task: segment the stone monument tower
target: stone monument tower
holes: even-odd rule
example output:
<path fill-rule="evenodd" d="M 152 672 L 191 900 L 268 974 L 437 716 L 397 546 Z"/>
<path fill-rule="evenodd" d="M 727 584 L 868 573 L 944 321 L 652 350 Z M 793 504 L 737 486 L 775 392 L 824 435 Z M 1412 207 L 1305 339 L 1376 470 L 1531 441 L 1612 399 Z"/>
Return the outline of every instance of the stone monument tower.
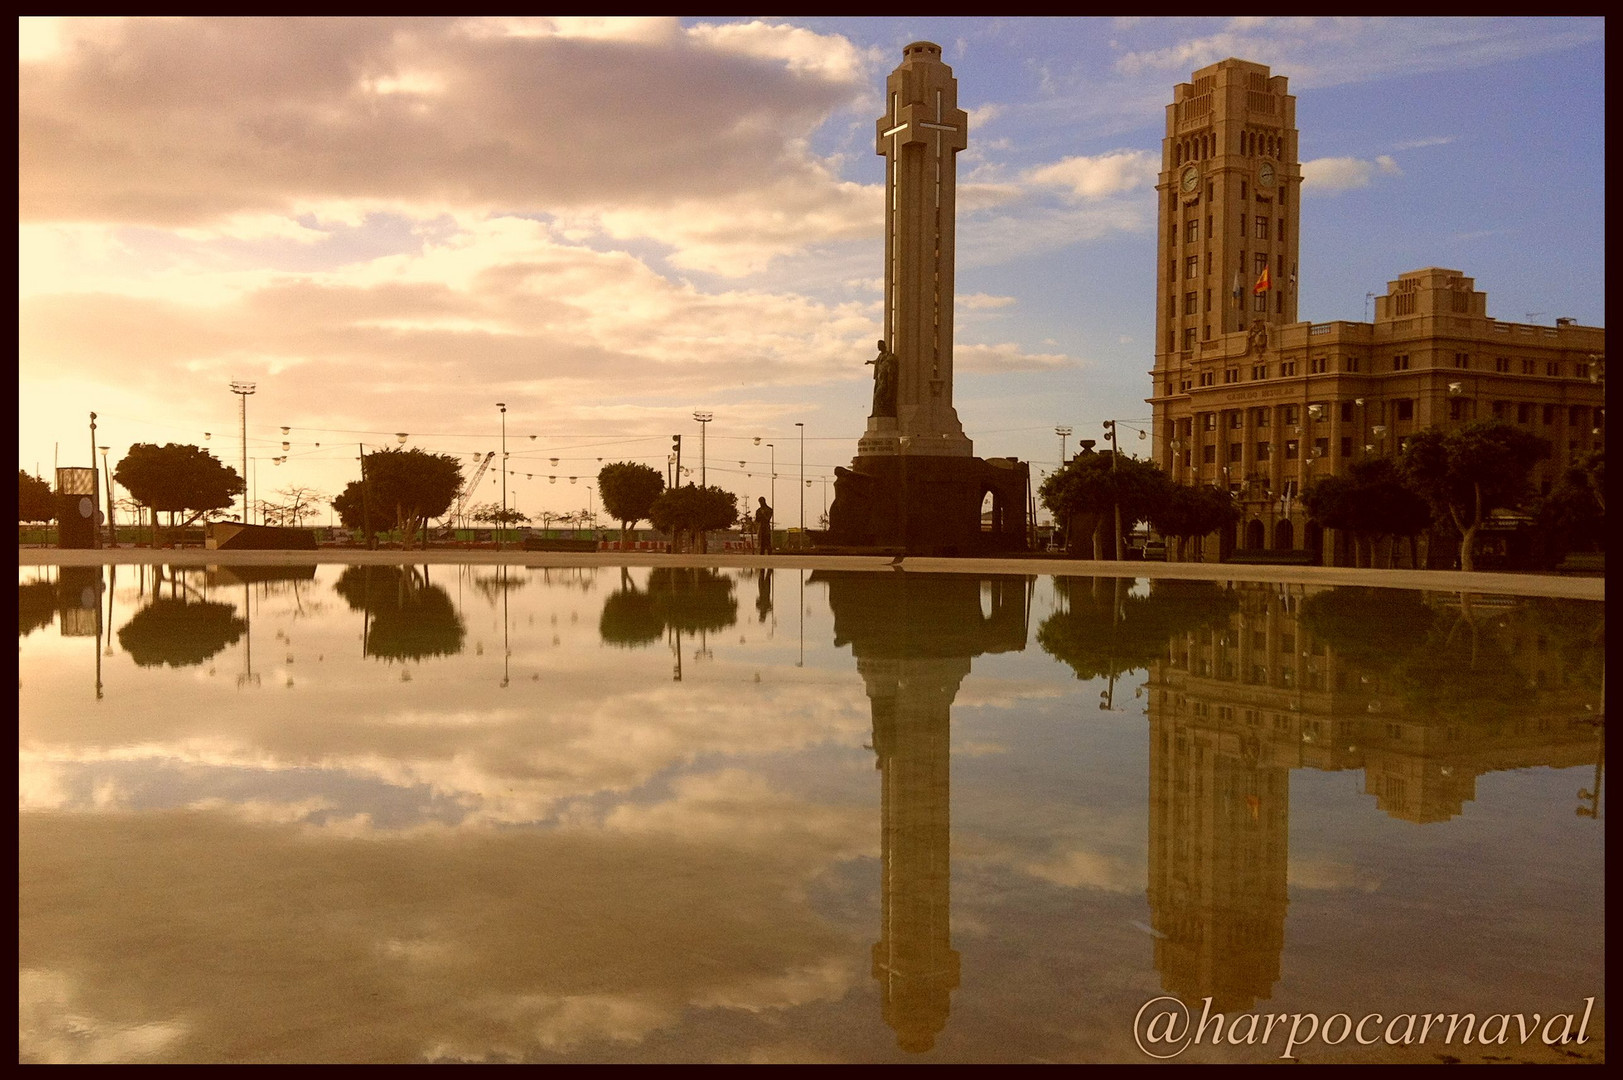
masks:
<path fill-rule="evenodd" d="M 957 107 L 957 83 L 935 43 L 916 42 L 905 47 L 903 63 L 887 78 L 886 114 L 876 121 L 876 152 L 886 159 L 884 345 L 895 358 L 895 384 L 891 402 L 877 400 L 858 454 L 924 454 L 969 457 L 972 451 L 952 404 L 952 333 L 953 321 L 956 153 L 967 146 L 967 114 Z"/>
<path fill-rule="evenodd" d="M 972 554 L 1024 548 L 1029 468 L 1013 459 L 976 459 L 953 405 L 953 319 L 957 152 L 967 147 L 967 114 L 957 106 L 957 83 L 937 44 L 917 41 L 905 47 L 902 63 L 888 77 L 885 113 L 876 121 L 876 152 L 886 159 L 885 263 L 883 333 L 875 360 L 872 410 L 851 469 L 838 469 L 827 543 L 836 547 L 901 549 L 914 554 Z M 993 496 L 990 521 L 982 523 L 982 508 L 987 494 Z"/>

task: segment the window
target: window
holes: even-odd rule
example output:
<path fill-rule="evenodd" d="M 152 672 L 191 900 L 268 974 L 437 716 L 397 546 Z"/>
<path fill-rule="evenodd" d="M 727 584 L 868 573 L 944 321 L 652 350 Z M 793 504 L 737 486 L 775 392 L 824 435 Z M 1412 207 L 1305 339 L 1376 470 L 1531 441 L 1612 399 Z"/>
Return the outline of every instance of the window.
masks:
<path fill-rule="evenodd" d="M 1224 384 L 1239 382 L 1239 374 L 1238 369 L 1226 369 L 1224 372 Z"/>
<path fill-rule="evenodd" d="M 1317 438 L 1314 442 L 1313 454 L 1315 458 L 1320 458 L 1328 456 L 1329 452 L 1329 442 L 1328 438 Z"/>
<path fill-rule="evenodd" d="M 1546 363 L 1546 374 L 1550 377 L 1560 377 L 1561 373 L 1561 366 L 1559 362 L 1550 361 Z"/>
<path fill-rule="evenodd" d="M 1185 274 L 1186 280 L 1193 280 L 1198 276 L 1199 270 L 1199 256 L 1192 255 L 1186 259 L 1185 268 Z"/>
<path fill-rule="evenodd" d="M 1287 425 L 1296 425 L 1300 423 L 1300 407 L 1296 405 L 1286 405 L 1284 412 L 1284 423 Z"/>
<path fill-rule="evenodd" d="M 1585 418 L 1585 406 L 1569 406 L 1568 426 L 1579 427 L 1583 426 Z"/>
<path fill-rule="evenodd" d="M 1286 460 L 1296 460 L 1299 456 L 1299 444 L 1298 440 L 1286 440 L 1284 456 Z"/>
<path fill-rule="evenodd" d="M 1191 452 L 1188 448 L 1182 451 L 1182 465 L 1187 468 L 1191 465 Z"/>
<path fill-rule="evenodd" d="M 1310 369 L 1312 373 L 1318 374 L 1326 372 L 1328 362 L 1326 358 L 1321 357 L 1310 360 Z"/>
<path fill-rule="evenodd" d="M 1198 292 L 1191 291 L 1185 294 L 1184 301 L 1184 315 L 1193 315 L 1198 314 Z"/>
<path fill-rule="evenodd" d="M 1260 364 L 1258 365 L 1253 365 L 1251 376 L 1253 380 L 1267 379 L 1268 375 L 1267 364 Z"/>
<path fill-rule="evenodd" d="M 1401 354 L 1393 356 L 1392 366 L 1392 370 L 1397 371 L 1408 370 L 1410 365 L 1410 358 L 1408 354 Z"/>
<path fill-rule="evenodd" d="M 1206 313 L 1210 313 L 1212 309 L 1212 289 L 1205 289 L 1204 304 L 1204 309 Z M 1210 336 L 1208 331 L 1207 338 Z"/>
<path fill-rule="evenodd" d="M 1228 422 L 1227 427 L 1231 430 L 1238 430 L 1242 427 L 1243 421 L 1242 415 L 1240 411 L 1236 410 L 1228 413 Z"/>
<path fill-rule="evenodd" d="M 1351 437 L 1342 437 L 1340 441 L 1340 454 L 1343 458 L 1352 456 L 1353 450 L 1353 441 Z"/>
<path fill-rule="evenodd" d="M 1255 217 L 1253 238 L 1259 240 L 1265 241 L 1269 239 L 1269 220 L 1267 216 L 1259 216 Z"/>
<path fill-rule="evenodd" d="M 1203 340 L 1210 341 L 1212 336 L 1212 330 L 1210 324 L 1206 324 L 1203 329 Z"/>
<path fill-rule="evenodd" d="M 1205 372 L 1200 374 L 1199 379 L 1199 385 L 1202 387 L 1210 386 L 1215 384 L 1215 372 Z"/>
<path fill-rule="evenodd" d="M 1414 404 L 1413 399 L 1398 399 L 1396 402 L 1396 420 L 1413 420 Z"/>
<path fill-rule="evenodd" d="M 1450 420 L 1457 421 L 1461 421 L 1467 419 L 1467 401 L 1459 398 L 1454 398 L 1449 401 L 1450 409 Z"/>
<path fill-rule="evenodd" d="M 1497 357 L 1495 360 L 1495 370 L 1499 373 L 1510 373 L 1510 360 L 1506 357 Z"/>
<path fill-rule="evenodd" d="M 1517 408 L 1517 422 L 1523 424 L 1529 423 L 1531 418 L 1533 406 L 1529 403 L 1518 403 Z"/>
<path fill-rule="evenodd" d="M 1285 239 L 1285 219 L 1282 217 L 1277 220 L 1277 232 L 1276 237 L 1282 243 Z"/>
<path fill-rule="evenodd" d="M 1360 360 L 1355 357 L 1349 357 L 1344 360 L 1343 366 L 1343 370 L 1350 372 L 1356 372 L 1360 371 Z"/>
<path fill-rule="evenodd" d="M 1296 361 L 1283 361 L 1280 366 L 1280 374 L 1287 377 L 1296 375 Z"/>
<path fill-rule="evenodd" d="M 1492 404 L 1492 414 L 1494 419 L 1504 419 L 1510 403 L 1505 401 L 1494 401 Z"/>
<path fill-rule="evenodd" d="M 1258 407 L 1253 410 L 1253 414 L 1255 426 L 1259 428 L 1265 428 L 1269 427 L 1271 410 L 1269 407 Z"/>
<path fill-rule="evenodd" d="M 1242 454 L 1242 443 L 1235 442 L 1229 444 L 1228 461 L 1234 463 L 1240 462 Z"/>
<path fill-rule="evenodd" d="M 1469 353 L 1457 352 L 1454 355 L 1454 367 L 1461 369 L 1469 369 Z"/>
<path fill-rule="evenodd" d="M 1176 280 L 1176 259 L 1169 259 L 1168 264 L 1168 280 L 1175 282 Z"/>
<path fill-rule="evenodd" d="M 1542 423 L 1545 425 L 1553 425 L 1555 422 L 1555 412 L 1556 406 L 1547 404 L 1543 406 L 1542 415 Z"/>
<path fill-rule="evenodd" d="M 1269 460 L 1270 456 L 1270 443 L 1265 441 L 1256 442 L 1256 457 L 1259 462 L 1265 462 Z"/>
<path fill-rule="evenodd" d="M 1206 255 L 1205 271 L 1208 275 L 1212 272 L 1213 260 L 1213 254 L 1209 251 Z"/>
<path fill-rule="evenodd" d="M 1243 200 L 1248 198 L 1248 191 L 1247 182 L 1242 179 L 1240 187 L 1240 198 Z"/>
<path fill-rule="evenodd" d="M 1179 385 L 1179 392 L 1186 392 L 1193 387 L 1193 380 L 1182 380 Z"/>
<path fill-rule="evenodd" d="M 1217 414 L 1209 412 L 1202 414 L 1202 418 L 1203 430 L 1210 431 L 1215 431 L 1217 428 Z"/>
<path fill-rule="evenodd" d="M 1195 344 L 1195 334 L 1196 332 L 1194 327 L 1189 327 L 1184 329 L 1182 351 L 1192 351 Z"/>
<path fill-rule="evenodd" d="M 1253 268 L 1253 273 L 1254 279 L 1260 279 L 1264 271 L 1268 270 L 1269 260 L 1266 253 L 1258 253 L 1254 255 Z"/>
<path fill-rule="evenodd" d="M 1185 234 L 1184 238 L 1186 243 L 1194 243 L 1198 241 L 1199 235 L 1199 227 L 1198 220 L 1191 219 L 1185 222 Z"/>
<path fill-rule="evenodd" d="M 1284 293 L 1282 289 L 1275 292 L 1275 308 L 1276 314 L 1283 314 L 1283 299 Z"/>
<path fill-rule="evenodd" d="M 1342 422 L 1350 422 L 1354 419 L 1353 408 L 1353 403 L 1349 401 L 1340 403 L 1340 418 Z"/>
<path fill-rule="evenodd" d="M 1254 300 L 1253 307 L 1256 312 L 1266 313 L 1268 297 L 1266 293 L 1254 295 Z"/>
<path fill-rule="evenodd" d="M 1535 374 L 1536 368 L 1536 361 L 1529 359 L 1523 359 L 1521 363 L 1521 370 L 1524 375 L 1530 375 Z"/>
<path fill-rule="evenodd" d="M 1208 444 L 1202 448 L 1203 453 L 1202 456 L 1203 463 L 1210 464 L 1215 463 L 1216 446 Z"/>

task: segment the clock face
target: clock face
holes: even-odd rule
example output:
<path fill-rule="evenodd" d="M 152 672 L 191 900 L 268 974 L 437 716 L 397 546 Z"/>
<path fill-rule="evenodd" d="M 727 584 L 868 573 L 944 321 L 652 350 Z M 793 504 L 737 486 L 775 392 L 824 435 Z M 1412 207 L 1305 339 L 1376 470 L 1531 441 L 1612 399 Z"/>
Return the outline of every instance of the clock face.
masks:
<path fill-rule="evenodd" d="M 1269 162 L 1264 162 L 1260 167 L 1258 177 L 1259 184 L 1263 187 L 1268 188 L 1274 187 L 1275 179 L 1274 167 Z"/>
<path fill-rule="evenodd" d="M 1200 177 L 1198 171 L 1195 167 L 1191 166 L 1183 171 L 1181 182 L 1181 189 L 1186 194 L 1194 192 L 1198 186 Z"/>

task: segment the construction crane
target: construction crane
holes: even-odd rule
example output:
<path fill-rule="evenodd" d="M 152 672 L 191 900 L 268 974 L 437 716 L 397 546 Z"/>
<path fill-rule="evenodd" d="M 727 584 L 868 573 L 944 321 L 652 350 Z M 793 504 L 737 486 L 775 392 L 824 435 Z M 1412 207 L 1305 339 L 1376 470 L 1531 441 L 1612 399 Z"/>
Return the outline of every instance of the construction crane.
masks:
<path fill-rule="evenodd" d="M 467 503 L 495 456 L 495 451 L 487 453 L 470 480 L 466 483 L 459 494 L 449 517 L 452 522 L 461 520 Z"/>

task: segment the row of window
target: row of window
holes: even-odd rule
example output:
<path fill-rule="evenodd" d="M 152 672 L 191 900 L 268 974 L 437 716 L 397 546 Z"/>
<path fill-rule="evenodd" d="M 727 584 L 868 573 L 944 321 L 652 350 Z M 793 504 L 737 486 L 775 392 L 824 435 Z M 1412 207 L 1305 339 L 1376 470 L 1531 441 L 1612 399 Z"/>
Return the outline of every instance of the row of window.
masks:
<path fill-rule="evenodd" d="M 1258 429 L 1270 428 L 1274 406 L 1259 406 L 1244 410 L 1229 410 L 1223 413 L 1203 412 L 1194 417 L 1182 417 L 1175 422 L 1175 434 L 1191 438 L 1197 418 L 1202 431 L 1218 431 L 1220 415 L 1226 418 L 1222 426 L 1231 431 L 1242 430 L 1247 412 L 1253 426 Z M 1517 423 L 1555 426 L 1560 420 L 1562 405 L 1523 402 L 1495 401 L 1491 405 L 1493 418 L 1507 420 L 1514 414 Z M 1575 429 L 1587 426 L 1597 432 L 1604 427 L 1604 407 L 1566 406 L 1567 426 Z M 1410 421 L 1415 418 L 1414 399 L 1401 398 L 1377 403 L 1379 420 L 1387 419 L 1388 403 L 1393 421 Z M 1450 402 L 1450 420 L 1465 421 L 1474 419 L 1473 401 L 1454 397 Z M 1318 402 L 1306 406 L 1307 419 L 1315 424 L 1325 422 L 1333 414 L 1330 403 Z M 1292 404 L 1279 407 L 1283 410 L 1282 423 L 1288 426 L 1300 426 L 1303 406 Z M 1342 423 L 1351 423 L 1355 419 L 1354 402 L 1342 401 L 1334 407 Z"/>
<path fill-rule="evenodd" d="M 1267 215 L 1251 215 L 1242 210 L 1239 215 L 1239 236 L 1246 239 L 1249 221 L 1251 239 L 1266 241 L 1275 238 L 1282 243 L 1286 237 L 1285 217 L 1272 219 Z M 1182 234 L 1185 245 L 1200 242 L 1201 224 L 1198 216 L 1184 220 Z M 1215 238 L 1212 214 L 1205 217 L 1205 231 L 1207 236 Z M 1179 234 L 1175 224 L 1169 231 L 1169 246 L 1176 246 Z"/>

